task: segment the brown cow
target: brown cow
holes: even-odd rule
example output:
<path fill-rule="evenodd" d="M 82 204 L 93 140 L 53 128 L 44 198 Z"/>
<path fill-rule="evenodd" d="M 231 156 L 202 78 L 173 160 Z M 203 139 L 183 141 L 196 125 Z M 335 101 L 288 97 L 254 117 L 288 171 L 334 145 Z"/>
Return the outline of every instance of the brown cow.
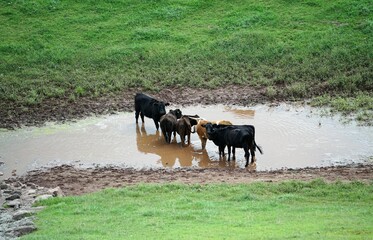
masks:
<path fill-rule="evenodd" d="M 166 142 L 169 143 L 171 142 L 172 132 L 173 134 L 175 139 L 176 135 L 176 127 L 177 119 L 179 119 L 182 115 L 182 113 L 180 109 L 175 109 L 177 110 L 170 110 L 169 113 L 168 113 L 164 115 L 160 118 L 160 126 Z"/>
<path fill-rule="evenodd" d="M 182 146 L 185 146 L 185 139 L 187 136 L 188 140 L 188 147 L 190 144 L 190 136 L 192 131 L 191 130 L 192 126 L 196 125 L 197 124 L 197 120 L 186 115 L 185 115 L 181 117 L 181 118 L 177 120 L 176 127 L 176 131 L 180 136 Z M 197 116 L 198 118 L 198 115 Z"/>

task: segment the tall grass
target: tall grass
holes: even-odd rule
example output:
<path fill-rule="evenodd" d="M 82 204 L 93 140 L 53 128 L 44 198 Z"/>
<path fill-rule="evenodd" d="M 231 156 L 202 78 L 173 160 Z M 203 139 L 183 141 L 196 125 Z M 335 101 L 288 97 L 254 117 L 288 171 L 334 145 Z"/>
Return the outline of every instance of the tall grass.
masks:
<path fill-rule="evenodd" d="M 51 97 L 68 97 L 95 96 L 115 92 L 132 87 L 142 87 L 152 91 L 168 86 L 215 87 L 229 84 L 246 84 L 258 87 L 269 87 L 271 97 L 301 98 L 317 96 L 325 94 L 353 96 L 359 91 L 369 95 L 373 89 L 373 20 L 372 5 L 369 0 L 307 1 L 281 0 L 255 1 L 160 0 L 148 1 L 115 0 L 101 1 L 19 0 L 0 2 L 0 100 L 4 100 L 32 104 Z"/>
<path fill-rule="evenodd" d="M 373 199 L 373 190 L 371 184 L 364 184 L 357 182 L 327 184 L 319 179 L 309 183 L 297 182 L 241 184 L 187 185 L 174 184 L 158 185 L 141 185 L 119 189 L 110 189 L 84 196 L 60 198 L 41 202 L 48 207 L 37 215 L 37 225 L 39 230 L 21 239 L 182 239 L 284 239 L 288 238 L 309 239 L 370 239 L 373 235 L 373 208 L 371 203 Z"/>

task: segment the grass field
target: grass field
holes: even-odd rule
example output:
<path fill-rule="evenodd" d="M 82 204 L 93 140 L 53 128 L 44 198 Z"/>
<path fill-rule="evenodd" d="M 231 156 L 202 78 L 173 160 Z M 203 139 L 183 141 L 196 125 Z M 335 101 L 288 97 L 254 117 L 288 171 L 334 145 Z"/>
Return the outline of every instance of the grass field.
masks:
<path fill-rule="evenodd" d="M 264 89 L 269 97 L 291 99 L 321 97 L 317 103 L 325 103 L 328 96 L 350 98 L 349 102 L 354 102 L 357 96 L 363 96 L 369 100 L 363 107 L 373 109 L 373 9 L 371 0 L 344 0 L 328 1 L 316 0 L 298 1 L 290 0 L 246 1 L 166 0 L 134 1 L 130 0 L 87 1 L 55 0 L 16 0 L 12 1 L 0 1 L 0 99 L 31 105 L 52 97 L 76 99 L 83 96 L 95 97 L 105 94 L 113 94 L 126 88 L 141 87 L 147 90 L 158 90 L 168 86 L 217 87 L 229 84 L 245 84 Z"/>
<path fill-rule="evenodd" d="M 273 183 L 238 184 L 186 185 L 173 184 L 157 185 L 140 185 L 118 189 L 109 189 L 92 194 L 76 197 L 68 197 L 53 199 L 41 202 L 48 207 L 37 215 L 37 231 L 21 239 L 210 239 L 286 239 L 290 238 L 301 239 L 371 239 L 373 235 L 373 185 L 356 182 L 346 183 L 326 183 L 320 180 L 315 180 L 307 183 L 295 181 L 291 182 Z"/>

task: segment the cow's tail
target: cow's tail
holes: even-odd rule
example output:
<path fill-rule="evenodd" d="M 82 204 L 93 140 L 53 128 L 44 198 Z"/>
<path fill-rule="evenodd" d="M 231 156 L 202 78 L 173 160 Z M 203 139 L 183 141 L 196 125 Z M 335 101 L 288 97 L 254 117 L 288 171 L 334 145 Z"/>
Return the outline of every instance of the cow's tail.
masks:
<path fill-rule="evenodd" d="M 166 132 L 165 137 L 165 139 L 167 143 L 171 143 L 172 133 L 173 132 L 169 133 L 171 132 Z"/>
<path fill-rule="evenodd" d="M 195 124 L 192 128 L 191 133 L 195 133 L 196 131 Z"/>
<path fill-rule="evenodd" d="M 254 144 L 255 148 L 257 148 L 262 155 L 263 153 L 262 147 L 257 145 L 254 139 Z"/>

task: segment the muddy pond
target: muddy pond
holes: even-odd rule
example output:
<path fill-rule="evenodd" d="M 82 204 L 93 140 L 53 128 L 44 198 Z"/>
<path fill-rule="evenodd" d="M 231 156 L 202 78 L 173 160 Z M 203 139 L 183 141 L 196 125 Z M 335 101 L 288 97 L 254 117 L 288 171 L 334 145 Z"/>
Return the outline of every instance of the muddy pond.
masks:
<path fill-rule="evenodd" d="M 20 175 L 30 170 L 45 167 L 67 164 L 74 165 L 79 167 L 108 166 L 128 167 L 138 169 L 161 168 L 183 168 L 187 167 L 206 168 L 214 167 L 231 168 L 244 168 L 245 162 L 243 149 L 236 149 L 236 160 L 229 162 L 225 159 L 219 159 L 218 149 L 212 141 L 207 141 L 206 150 L 201 151 L 201 143 L 196 133 L 191 135 L 191 146 L 182 147 L 179 136 L 170 144 L 166 144 L 161 132 L 157 132 L 151 119 L 145 118 L 145 124 L 135 124 L 134 112 L 129 112 L 99 117 L 91 117 L 75 122 L 63 124 L 48 124 L 43 127 L 29 127 L 12 131 L 4 130 L 0 131 L 0 178 L 7 178 L 13 175 Z M 305 106 L 297 106 L 283 104 L 273 107 L 262 105 L 247 107 L 216 105 L 218 106 L 192 106 L 184 107 L 172 106 L 167 109 L 180 108 L 184 114 L 197 115 L 209 120 L 227 119 L 236 124 L 250 124 L 256 126 L 256 141 L 265 151 L 261 156 L 257 150 L 257 163 L 248 167 L 260 171 L 288 168 L 320 167 L 325 166 L 372 162 L 373 150 L 373 127 L 358 126 L 355 122 L 342 123 L 338 117 L 321 117 L 319 109 L 315 109 Z"/>

